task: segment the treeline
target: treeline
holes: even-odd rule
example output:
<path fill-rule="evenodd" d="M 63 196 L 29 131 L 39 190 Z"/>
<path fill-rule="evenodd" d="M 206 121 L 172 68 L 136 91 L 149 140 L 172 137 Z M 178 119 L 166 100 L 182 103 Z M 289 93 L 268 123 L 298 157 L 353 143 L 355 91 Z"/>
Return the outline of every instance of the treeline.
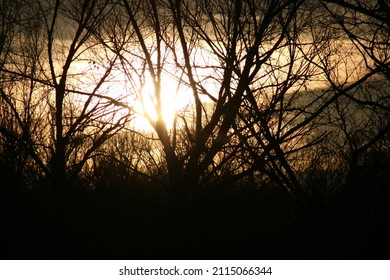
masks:
<path fill-rule="evenodd" d="M 74 1 L 4 0 L 0 12 L 0 188 L 4 217 L 3 258 L 163 258 L 167 257 L 234 258 L 356 258 L 387 257 L 389 245 L 388 201 L 389 195 L 389 109 L 390 9 L 388 1 L 234 1 L 160 0 L 134 1 L 92 0 Z M 164 114 L 168 103 L 179 99 L 189 100 L 168 119 Z M 141 114 L 148 121 L 149 128 L 136 126 Z"/>

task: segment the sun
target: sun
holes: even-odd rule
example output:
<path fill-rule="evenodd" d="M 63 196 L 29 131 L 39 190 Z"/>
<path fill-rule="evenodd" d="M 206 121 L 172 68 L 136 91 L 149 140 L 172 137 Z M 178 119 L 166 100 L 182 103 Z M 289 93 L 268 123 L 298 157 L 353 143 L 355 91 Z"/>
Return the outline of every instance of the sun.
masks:
<path fill-rule="evenodd" d="M 175 119 L 179 111 L 182 111 L 190 105 L 191 101 L 191 96 L 188 87 L 178 82 L 177 79 L 164 75 L 161 79 L 160 83 L 161 93 L 161 113 L 164 123 L 169 131 L 175 124 Z M 137 113 L 135 120 L 135 127 L 141 130 L 148 131 L 154 130 L 152 124 L 158 120 L 157 103 L 156 89 L 153 81 L 150 75 L 146 75 L 140 89 L 140 93 L 137 101 L 135 105 L 135 109 Z"/>

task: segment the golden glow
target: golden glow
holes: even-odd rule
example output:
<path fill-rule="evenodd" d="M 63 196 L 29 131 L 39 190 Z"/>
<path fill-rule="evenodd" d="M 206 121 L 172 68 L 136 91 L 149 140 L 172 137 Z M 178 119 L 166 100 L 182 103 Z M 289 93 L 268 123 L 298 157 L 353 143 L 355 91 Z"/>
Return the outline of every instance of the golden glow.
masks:
<path fill-rule="evenodd" d="M 97 50 L 90 59 L 87 58 L 74 63 L 74 74 L 81 73 L 86 74 L 79 77 L 74 86 L 82 91 L 89 92 L 93 92 L 102 77 L 110 70 L 110 72 L 105 81 L 99 88 L 96 94 L 105 96 L 119 101 L 129 106 L 118 111 L 111 121 L 116 121 L 129 112 L 134 113 L 134 117 L 129 123 L 132 128 L 141 131 L 154 131 L 153 125 L 158 119 L 158 103 L 157 94 L 153 80 L 147 69 L 144 68 L 144 62 L 136 59 L 132 60 L 127 64 L 120 64 L 114 63 L 113 69 L 108 69 L 108 64 L 105 60 L 105 53 L 101 52 Z M 174 58 L 169 59 L 169 54 L 166 63 L 164 64 L 159 83 L 161 98 L 161 112 L 162 118 L 168 130 L 172 129 L 174 125 L 179 126 L 183 125 L 183 121 L 175 122 L 177 115 L 185 115 L 187 121 L 191 122 L 191 112 L 193 112 L 194 94 L 187 83 L 180 78 L 187 78 L 182 69 L 176 67 L 173 62 Z M 219 84 L 214 79 L 219 76 L 215 71 L 213 65 L 217 65 L 217 61 L 215 61 L 207 53 L 203 54 L 200 49 L 194 58 L 197 65 L 202 66 L 194 72 L 196 80 L 200 80 L 202 85 L 211 93 L 217 93 Z M 203 102 L 208 103 L 212 100 L 205 95 L 200 94 L 199 98 Z M 82 96 L 81 102 L 85 101 L 88 96 Z M 101 100 L 98 97 L 92 106 Z"/>
<path fill-rule="evenodd" d="M 174 124 L 174 121 L 178 111 L 185 109 L 192 102 L 191 95 L 188 88 L 183 86 L 175 79 L 167 76 L 163 76 L 160 82 L 161 92 L 161 114 L 168 130 L 172 128 Z M 152 130 L 153 128 L 150 122 L 155 123 L 158 118 L 158 102 L 155 87 L 152 79 L 148 74 L 141 86 L 140 94 L 134 108 L 137 111 L 138 115 L 135 120 L 135 127 L 142 130 Z"/>

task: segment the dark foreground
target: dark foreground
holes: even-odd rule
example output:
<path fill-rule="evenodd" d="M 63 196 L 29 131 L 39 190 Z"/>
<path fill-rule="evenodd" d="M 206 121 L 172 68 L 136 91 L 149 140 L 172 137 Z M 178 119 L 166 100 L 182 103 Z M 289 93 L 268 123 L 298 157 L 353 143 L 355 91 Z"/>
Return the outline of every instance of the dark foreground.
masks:
<path fill-rule="evenodd" d="M 162 196 L 138 193 L 130 190 L 112 189 L 88 192 L 75 191 L 64 195 L 59 199 L 50 199 L 39 191 L 18 193 L 13 187 L 12 191 L 2 192 L 0 255 L 2 259 L 262 259 L 390 259 L 390 241 L 389 206 L 386 202 L 388 197 L 386 193 L 380 193 L 375 196 L 365 195 L 350 195 L 342 200 L 326 203 L 319 200 L 310 206 L 298 207 L 289 196 L 277 192 L 253 190 L 246 190 L 214 193 L 194 201 L 182 203 L 170 203 Z"/>

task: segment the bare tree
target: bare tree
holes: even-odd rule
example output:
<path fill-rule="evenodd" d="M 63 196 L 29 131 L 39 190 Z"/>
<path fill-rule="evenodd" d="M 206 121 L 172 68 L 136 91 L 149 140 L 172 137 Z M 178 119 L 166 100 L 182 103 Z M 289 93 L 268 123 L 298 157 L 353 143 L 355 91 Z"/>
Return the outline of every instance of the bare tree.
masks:
<path fill-rule="evenodd" d="M 333 112 L 337 112 L 336 117 L 339 129 L 345 140 L 341 139 L 339 143 L 348 143 L 346 147 L 338 147 L 348 151 L 346 158 L 349 164 L 349 170 L 346 183 L 346 190 L 350 191 L 356 183 L 356 178 L 358 174 L 358 168 L 364 160 L 365 155 L 386 140 L 390 129 L 389 116 L 389 101 L 388 96 L 390 55 L 389 26 L 389 1 L 320 1 L 334 23 L 346 41 L 348 40 L 356 60 L 360 60 L 360 64 L 354 72 L 359 74 L 354 76 L 354 87 L 350 87 L 351 81 L 340 83 L 335 79 L 335 75 L 328 75 L 329 85 L 337 92 L 344 91 L 343 95 L 338 102 L 334 103 Z M 331 67 L 324 65 L 324 72 L 328 73 L 332 72 Z M 371 75 L 370 79 L 366 79 L 359 71 Z M 349 91 L 345 91 L 345 87 L 349 87 Z M 346 49 L 341 47 L 340 52 Z M 385 148 L 382 152 L 388 153 Z"/>
<path fill-rule="evenodd" d="M 318 53 L 300 38 L 311 11 L 299 13 L 303 2 L 271 1 L 259 3 L 255 1 L 240 1 L 207 3 L 200 1 L 123 1 L 123 6 L 138 40 L 128 47 L 128 52 L 124 57 L 129 61 L 136 56 L 139 67 L 127 72 L 131 80 L 138 80 L 140 93 L 146 75 L 151 77 L 154 91 L 152 97 L 156 118 L 147 115 L 162 145 L 172 188 L 180 195 L 201 192 L 201 185 L 218 177 L 233 178 L 242 178 L 258 171 L 265 172 L 272 178 L 285 186 L 297 197 L 304 199 L 304 193 L 289 162 L 289 155 L 305 147 L 297 143 L 309 133 L 313 126 L 312 122 L 332 101 L 320 105 L 321 95 L 311 99 L 300 98 L 300 93 L 318 73 L 318 68 L 306 60 Z M 174 76 L 179 86 L 186 88 L 191 109 L 177 114 L 172 129 L 164 122 L 162 89 L 164 75 Z M 314 145 L 319 138 L 305 145 Z"/>
<path fill-rule="evenodd" d="M 1 111 L 0 116 L 0 135 L 2 164 L 10 173 L 14 171 L 21 180 L 28 184 L 41 172 L 47 172 L 48 170 L 44 163 L 44 156 L 37 155 L 42 149 L 38 146 L 37 137 L 45 137 L 45 129 L 44 112 L 38 104 L 40 102 L 34 97 L 35 81 L 24 77 L 11 75 L 5 69 L 12 64 L 14 69 L 18 69 L 32 77 L 36 76 L 40 53 L 42 49 L 39 41 L 40 13 L 29 13 L 27 7 L 30 3 L 26 1 L 2 1 L 0 48 L 1 52 L 0 73 L 1 77 L 0 88 Z M 34 176 L 33 170 L 39 170 Z M 42 90 L 42 97 L 46 96 Z M 30 175 L 26 174 L 29 170 Z"/>
<path fill-rule="evenodd" d="M 1 72 L 3 76 L 1 96 L 16 122 L 13 124 L 22 132 L 14 135 L 27 150 L 29 155 L 46 175 L 50 177 L 53 185 L 58 187 L 65 186 L 68 180 L 78 175 L 97 149 L 108 139 L 124 126 L 131 117 L 131 107 L 126 103 L 120 89 L 116 86 L 118 74 L 115 70 L 118 57 L 102 47 L 104 38 L 96 36 L 100 26 L 109 18 L 113 5 L 108 1 L 61 1 L 33 1 L 26 12 L 27 17 L 34 14 L 33 18 L 19 24 L 14 24 L 14 28 L 20 30 L 11 45 L 12 52 L 2 65 Z M 11 132 L 8 124 L 1 127 L 5 133 Z"/>

